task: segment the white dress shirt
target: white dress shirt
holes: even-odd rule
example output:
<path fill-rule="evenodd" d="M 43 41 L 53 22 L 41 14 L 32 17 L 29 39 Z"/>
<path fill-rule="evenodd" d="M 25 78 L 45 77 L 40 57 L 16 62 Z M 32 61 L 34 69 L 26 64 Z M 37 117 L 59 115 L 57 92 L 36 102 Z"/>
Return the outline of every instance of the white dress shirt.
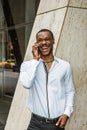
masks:
<path fill-rule="evenodd" d="M 55 118 L 60 116 L 61 115 L 66 114 L 69 118 L 72 112 L 73 112 L 74 96 L 75 91 L 73 83 L 72 76 L 71 68 L 69 63 L 60 59 L 56 57 L 54 57 L 54 60 L 50 69 L 48 73 L 48 81 L 47 85 L 48 93 L 49 108 L 50 118 Z M 28 106 L 31 112 L 32 112 L 38 115 L 48 118 L 48 111 L 46 89 L 46 73 L 43 64 L 42 59 L 41 59 L 38 61 L 34 59 L 31 59 L 33 60 L 23 62 L 21 66 L 20 73 L 20 79 L 19 79 L 22 84 L 25 88 L 29 89 L 29 93 Z"/>

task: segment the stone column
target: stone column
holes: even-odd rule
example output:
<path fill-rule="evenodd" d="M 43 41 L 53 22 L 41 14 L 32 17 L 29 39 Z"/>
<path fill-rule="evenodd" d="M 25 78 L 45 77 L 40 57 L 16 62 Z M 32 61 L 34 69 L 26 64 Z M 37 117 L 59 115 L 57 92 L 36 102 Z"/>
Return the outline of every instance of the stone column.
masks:
<path fill-rule="evenodd" d="M 66 130 L 87 130 L 87 93 L 87 57 L 86 59 L 87 53 L 87 1 L 85 0 L 70 0 L 64 24 L 62 30 L 61 35 L 59 40 L 58 38 L 58 42 L 56 50 L 56 55 L 61 57 L 61 58 L 66 60 L 70 62 L 72 66 L 74 78 L 75 88 L 76 88 L 75 103 L 74 112 L 72 116 L 69 120 L 67 124 Z"/>
<path fill-rule="evenodd" d="M 74 112 L 70 119 L 69 120 L 66 127 L 67 130 L 87 130 L 87 108 L 86 110 L 87 104 L 87 93 L 86 89 L 87 79 L 87 62 L 86 58 L 87 52 L 87 1 L 85 0 L 41 0 L 40 3 L 36 18 L 34 24 L 32 31 L 24 60 L 29 60 L 32 58 L 31 49 L 32 45 L 35 41 L 35 35 L 40 29 L 45 28 L 51 29 L 53 31 L 55 38 L 54 54 L 58 55 L 57 56 L 70 62 L 72 67 L 74 77 L 74 81 L 76 89 L 76 94 Z M 17 86 L 15 93 L 12 104 L 10 110 L 6 125 L 5 130 L 26 130 L 27 127 L 29 123 L 30 117 L 31 114 L 26 105 L 26 101 L 28 97 L 28 90 L 25 89 L 20 85 L 19 80 Z"/>

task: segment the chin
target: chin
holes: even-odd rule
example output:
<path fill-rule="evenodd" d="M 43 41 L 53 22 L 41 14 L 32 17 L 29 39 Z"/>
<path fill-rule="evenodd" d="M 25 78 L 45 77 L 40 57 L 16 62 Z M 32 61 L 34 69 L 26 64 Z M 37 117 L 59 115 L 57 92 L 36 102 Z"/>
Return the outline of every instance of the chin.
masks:
<path fill-rule="evenodd" d="M 43 56 L 49 56 L 51 54 L 49 53 L 42 53 Z"/>

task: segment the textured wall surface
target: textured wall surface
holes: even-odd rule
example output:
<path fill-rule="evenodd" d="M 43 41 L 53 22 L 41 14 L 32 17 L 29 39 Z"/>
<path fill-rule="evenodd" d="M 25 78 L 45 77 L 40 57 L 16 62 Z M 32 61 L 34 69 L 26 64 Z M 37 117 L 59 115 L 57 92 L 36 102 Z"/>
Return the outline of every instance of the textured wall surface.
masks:
<path fill-rule="evenodd" d="M 87 93 L 86 89 L 87 85 L 87 60 L 86 55 L 87 57 L 87 1 L 85 0 L 50 0 L 44 1 L 46 0 L 41 0 L 39 8 L 37 14 L 32 31 L 28 46 L 25 57 L 25 60 L 28 60 L 32 58 L 31 51 L 31 47 L 32 45 L 35 41 L 35 36 L 36 32 L 40 30 L 42 28 L 47 28 L 52 30 L 55 36 L 55 40 L 54 53 L 58 56 L 70 62 L 72 67 L 74 80 L 76 91 L 75 101 L 74 112 L 71 117 L 68 121 L 66 128 L 68 130 L 87 130 Z M 28 90 L 24 89 L 20 84 L 19 82 L 18 82 L 16 90 L 11 107 L 6 125 L 5 130 L 26 130 L 28 124 L 30 119 L 30 113 L 27 108 L 26 103 L 28 95 Z"/>
<path fill-rule="evenodd" d="M 74 79 L 76 90 L 76 96 L 74 112 L 71 118 L 68 123 L 67 128 L 69 130 L 87 130 L 87 110 L 86 106 L 87 100 L 87 90 L 86 92 L 87 86 L 87 61 L 86 57 L 87 53 L 87 10 L 85 9 L 69 8 L 67 13 L 64 25 L 62 30 L 61 37 L 60 36 L 58 47 L 57 45 L 56 55 L 61 57 L 61 58 L 66 60 L 70 62 L 72 66 L 73 70 Z"/>

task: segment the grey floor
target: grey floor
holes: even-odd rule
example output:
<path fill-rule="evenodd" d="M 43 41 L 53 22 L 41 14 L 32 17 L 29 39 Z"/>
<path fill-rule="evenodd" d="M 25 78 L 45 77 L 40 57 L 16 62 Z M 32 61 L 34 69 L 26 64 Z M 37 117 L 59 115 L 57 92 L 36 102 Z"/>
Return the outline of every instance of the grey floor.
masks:
<path fill-rule="evenodd" d="M 4 129 L 8 115 L 11 103 L 11 100 L 9 100 L 5 98 L 0 98 L 0 130 L 4 130 Z"/>

